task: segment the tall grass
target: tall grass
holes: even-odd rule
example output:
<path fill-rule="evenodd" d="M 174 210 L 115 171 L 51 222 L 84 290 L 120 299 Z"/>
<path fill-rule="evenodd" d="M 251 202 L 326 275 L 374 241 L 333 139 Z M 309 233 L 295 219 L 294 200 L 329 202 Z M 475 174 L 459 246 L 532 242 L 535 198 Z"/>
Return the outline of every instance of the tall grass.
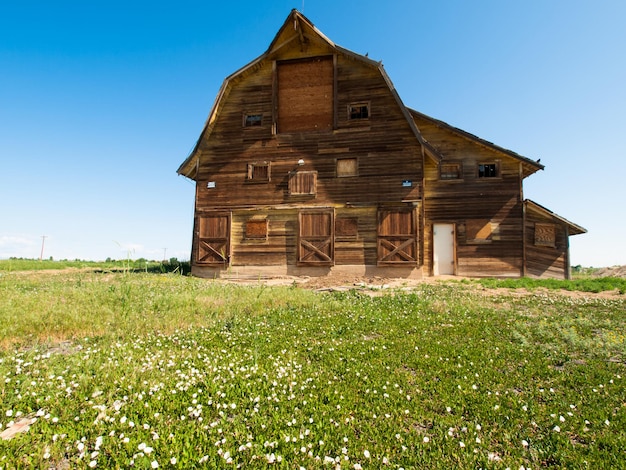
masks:
<path fill-rule="evenodd" d="M 23 418 L 36 419 L 28 432 L 0 443 L 0 468 L 321 468 L 621 468 L 626 450 L 625 373 L 626 344 L 625 301 L 622 297 L 566 296 L 542 291 L 525 295 L 484 296 L 469 283 L 424 284 L 409 292 L 394 291 L 374 297 L 354 291 L 320 294 L 293 287 L 235 286 L 181 276 L 123 273 L 7 274 L 0 276 L 0 325 L 4 350 L 0 355 L 0 431 Z"/>

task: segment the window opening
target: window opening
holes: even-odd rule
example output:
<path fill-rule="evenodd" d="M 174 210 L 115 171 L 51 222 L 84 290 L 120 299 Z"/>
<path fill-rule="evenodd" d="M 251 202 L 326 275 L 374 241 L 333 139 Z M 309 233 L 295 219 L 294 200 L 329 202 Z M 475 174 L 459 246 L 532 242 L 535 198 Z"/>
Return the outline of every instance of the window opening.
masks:
<path fill-rule="evenodd" d="M 264 182 L 270 182 L 270 162 L 264 162 L 262 163 L 251 163 L 247 165 L 247 181 Z"/>
<path fill-rule="evenodd" d="M 498 176 L 497 171 L 497 163 L 488 163 L 484 164 L 478 164 L 478 178 L 492 178 Z"/>
<path fill-rule="evenodd" d="M 348 116 L 350 120 L 368 119 L 370 115 L 369 110 L 369 103 L 357 103 L 355 104 L 350 104 L 348 107 Z"/>
<path fill-rule="evenodd" d="M 262 125 L 262 114 L 246 114 L 244 117 L 244 127 L 257 127 Z"/>

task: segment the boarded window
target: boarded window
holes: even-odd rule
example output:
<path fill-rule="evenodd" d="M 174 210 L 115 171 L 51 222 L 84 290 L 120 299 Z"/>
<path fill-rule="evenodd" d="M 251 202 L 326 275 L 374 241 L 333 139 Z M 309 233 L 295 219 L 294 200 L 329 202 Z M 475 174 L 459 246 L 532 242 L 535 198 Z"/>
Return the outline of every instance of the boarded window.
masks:
<path fill-rule="evenodd" d="M 498 177 L 498 167 L 497 163 L 482 163 L 478 165 L 478 178 L 491 178 Z"/>
<path fill-rule="evenodd" d="M 337 218 L 335 222 L 335 234 L 337 238 L 348 239 L 356 239 L 358 234 L 358 218 Z"/>
<path fill-rule="evenodd" d="M 449 163 L 443 164 L 443 162 L 440 166 L 440 180 L 453 180 L 461 178 L 461 163 Z"/>
<path fill-rule="evenodd" d="M 268 223 L 267 219 L 251 219 L 246 221 L 245 232 L 245 237 L 248 239 L 267 239 L 268 231 Z"/>
<path fill-rule="evenodd" d="M 556 232 L 554 224 L 536 223 L 535 226 L 535 245 L 542 246 L 556 247 Z"/>
<path fill-rule="evenodd" d="M 316 195 L 317 175 L 317 171 L 298 171 L 291 174 L 289 178 L 289 195 Z"/>
<path fill-rule="evenodd" d="M 342 158 L 337 160 L 337 166 L 336 171 L 337 177 L 341 177 L 358 176 L 358 163 L 356 158 Z"/>
<path fill-rule="evenodd" d="M 353 120 L 368 119 L 370 115 L 369 108 L 369 103 L 355 103 L 348 106 L 348 119 Z"/>
<path fill-rule="evenodd" d="M 296 61 L 279 62 L 277 66 L 277 132 L 281 133 L 311 131 L 329 131 L 333 129 L 334 115 L 334 85 L 334 69 L 332 57 L 318 57 L 318 58 Z"/>
<path fill-rule="evenodd" d="M 466 241 L 481 242 L 490 241 L 492 237 L 492 225 L 490 219 L 474 219 L 472 220 L 467 220 L 465 226 L 466 224 Z"/>
<path fill-rule="evenodd" d="M 247 181 L 264 182 L 270 182 L 270 162 L 263 162 L 261 163 L 251 163 L 247 165 Z"/>
<path fill-rule="evenodd" d="M 262 125 L 262 114 L 248 114 L 244 115 L 244 127 L 258 127 Z"/>

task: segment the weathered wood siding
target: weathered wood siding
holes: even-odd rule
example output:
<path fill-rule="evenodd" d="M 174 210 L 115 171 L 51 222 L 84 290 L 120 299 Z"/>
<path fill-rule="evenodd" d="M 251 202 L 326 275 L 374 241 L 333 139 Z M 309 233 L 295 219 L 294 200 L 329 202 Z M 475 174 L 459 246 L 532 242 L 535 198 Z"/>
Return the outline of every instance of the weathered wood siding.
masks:
<path fill-rule="evenodd" d="M 229 95 L 217 120 L 209 142 L 203 142 L 197 178 L 197 208 L 245 206 L 259 204 L 286 204 L 305 201 L 309 204 L 344 203 L 378 203 L 419 200 L 422 169 L 421 149 L 399 107 L 393 98 L 382 76 L 376 68 L 339 56 L 337 60 L 337 128 L 329 132 L 298 132 L 273 134 L 272 101 L 273 72 L 271 62 L 261 66 L 255 72 L 239 79 Z M 288 190 L 289 175 L 295 171 L 318 171 L 317 193 L 314 197 L 290 196 Z M 259 183 L 247 180 L 248 163 L 271 162 L 271 181 Z M 348 119 L 348 104 L 368 100 L 372 116 L 368 119 L 355 122 Z M 351 177 L 336 177 L 337 159 L 352 157 L 357 159 L 358 175 Z M 244 129 L 242 122 L 245 113 L 263 114 L 262 125 Z M 411 187 L 402 186 L 403 181 L 412 181 Z"/>
<path fill-rule="evenodd" d="M 295 87 L 294 77 L 308 67 L 299 50 L 287 48 L 271 60 L 262 61 L 234 78 L 221 102 L 210 136 L 199 143 L 200 156 L 196 176 L 196 212 L 232 210 L 232 232 L 230 266 L 298 264 L 298 215 L 301 209 L 333 207 L 335 219 L 352 219 L 345 226 L 358 225 L 357 234 L 337 234 L 333 246 L 333 264 L 358 264 L 377 265 L 377 212 L 380 205 L 413 206 L 422 200 L 423 155 L 421 147 L 402 109 L 377 66 L 319 47 L 310 46 L 307 53 L 316 52 L 321 56 L 311 59 L 310 64 L 323 64 L 324 71 L 332 65 L 332 94 L 327 80 L 313 86 L 311 92 L 321 87 L 332 108 L 332 128 L 327 129 L 326 110 L 318 104 L 320 97 L 303 91 L 282 93 L 277 88 L 286 82 L 291 89 Z M 268 219 L 268 233 L 266 239 L 245 236 L 246 222 L 252 216 Z M 309 97 L 314 116 L 285 112 L 280 101 L 302 99 L 299 105 L 306 110 Z M 350 119 L 349 108 L 352 103 L 367 103 L 369 113 L 366 119 Z M 262 115 L 260 125 L 245 127 L 245 115 Z M 285 64 L 293 66 L 293 76 L 277 73 Z M 308 130 L 308 118 L 312 122 L 324 124 Z M 296 178 L 298 172 L 307 173 L 306 178 Z M 198 235 L 194 240 L 194 254 L 197 250 Z M 300 58 L 292 64 L 284 60 Z"/>
<path fill-rule="evenodd" d="M 425 269 L 432 273 L 433 247 L 432 223 L 454 223 L 456 228 L 456 274 L 464 276 L 521 276 L 523 264 L 523 214 L 521 184 L 521 169 L 519 161 L 435 125 L 429 121 L 416 119 L 417 124 L 425 138 L 445 156 L 444 163 L 459 164 L 460 179 L 440 180 L 440 167 L 429 159 L 425 167 L 424 216 L 425 222 L 424 245 Z M 478 165 L 482 163 L 496 164 L 498 169 L 498 177 L 478 178 Z M 479 222 L 485 225 L 485 238 L 477 239 L 468 235 L 467 227 L 473 227 Z"/>
<path fill-rule="evenodd" d="M 276 208 L 238 209 L 232 211 L 231 251 L 230 266 L 265 266 L 296 265 L 298 253 L 299 214 L 314 211 L 334 211 L 334 222 L 348 219 L 356 224 L 355 231 L 348 234 L 338 232 L 334 234 L 333 259 L 335 265 L 376 265 L 377 223 L 377 207 L 348 208 L 308 207 L 300 208 Z M 250 238 L 246 236 L 246 223 L 250 220 L 267 220 L 267 238 Z"/>
<path fill-rule="evenodd" d="M 530 277 L 553 278 L 561 279 L 569 278 L 569 271 L 568 254 L 569 252 L 567 227 L 544 214 L 531 210 L 527 210 L 525 227 L 526 249 L 526 275 Z M 536 230 L 537 224 L 552 226 L 554 230 L 554 245 L 550 246 L 539 244 L 536 239 Z"/>

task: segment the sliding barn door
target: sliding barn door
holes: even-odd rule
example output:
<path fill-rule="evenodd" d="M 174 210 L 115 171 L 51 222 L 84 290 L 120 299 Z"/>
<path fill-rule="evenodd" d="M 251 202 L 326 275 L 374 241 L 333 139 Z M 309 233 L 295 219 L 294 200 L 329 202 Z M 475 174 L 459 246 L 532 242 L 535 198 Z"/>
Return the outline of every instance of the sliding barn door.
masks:
<path fill-rule="evenodd" d="M 207 214 L 198 216 L 197 251 L 197 255 L 196 262 L 199 264 L 224 266 L 229 264 L 230 252 L 230 232 L 231 218 L 230 213 L 224 212 L 219 213 Z"/>
<path fill-rule="evenodd" d="M 317 210 L 315 211 L 303 211 L 299 213 L 299 230 L 298 243 L 297 264 L 301 266 L 332 266 L 334 263 L 334 210 Z"/>
<path fill-rule="evenodd" d="M 417 245 L 417 230 L 416 211 L 412 208 L 400 208 L 398 209 L 380 209 L 378 213 L 378 242 L 377 246 L 379 266 L 392 266 L 417 265 L 418 258 Z"/>

